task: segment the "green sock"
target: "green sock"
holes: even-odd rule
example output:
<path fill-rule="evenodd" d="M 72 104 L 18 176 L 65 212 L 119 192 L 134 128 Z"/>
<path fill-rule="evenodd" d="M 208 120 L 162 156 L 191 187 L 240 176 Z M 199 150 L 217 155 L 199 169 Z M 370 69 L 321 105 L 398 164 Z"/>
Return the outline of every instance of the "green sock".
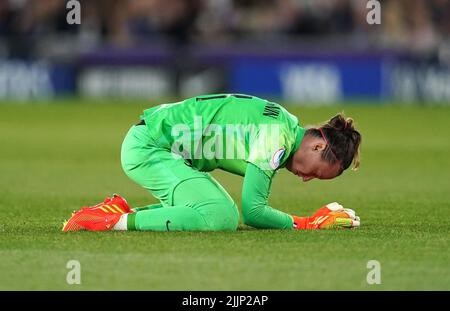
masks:
<path fill-rule="evenodd" d="M 136 230 L 135 221 L 136 215 L 136 211 L 135 213 L 131 213 L 127 215 L 127 230 Z"/>

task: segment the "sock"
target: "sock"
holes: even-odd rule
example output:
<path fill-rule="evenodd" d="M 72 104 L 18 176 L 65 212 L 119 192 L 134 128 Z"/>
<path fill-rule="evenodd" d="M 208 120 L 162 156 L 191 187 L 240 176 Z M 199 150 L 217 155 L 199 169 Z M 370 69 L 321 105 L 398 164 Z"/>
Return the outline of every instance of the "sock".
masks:
<path fill-rule="evenodd" d="M 127 227 L 128 219 L 128 215 L 130 214 L 123 214 L 120 218 L 119 220 L 114 226 L 112 230 L 117 230 L 124 231 L 128 229 Z"/>
<path fill-rule="evenodd" d="M 137 212 L 133 213 L 128 214 L 127 221 L 127 230 L 136 230 L 136 224 L 135 220 Z"/>

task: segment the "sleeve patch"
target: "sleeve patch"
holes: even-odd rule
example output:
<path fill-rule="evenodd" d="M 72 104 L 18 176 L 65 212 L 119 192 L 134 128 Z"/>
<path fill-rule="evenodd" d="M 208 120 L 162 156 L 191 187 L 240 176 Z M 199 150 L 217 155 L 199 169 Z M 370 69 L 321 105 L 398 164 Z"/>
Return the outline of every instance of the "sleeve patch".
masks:
<path fill-rule="evenodd" d="M 278 168 L 280 164 L 280 162 L 285 152 L 285 150 L 284 148 L 280 148 L 274 153 L 270 161 L 270 165 L 273 170 L 274 168 L 274 170 Z"/>

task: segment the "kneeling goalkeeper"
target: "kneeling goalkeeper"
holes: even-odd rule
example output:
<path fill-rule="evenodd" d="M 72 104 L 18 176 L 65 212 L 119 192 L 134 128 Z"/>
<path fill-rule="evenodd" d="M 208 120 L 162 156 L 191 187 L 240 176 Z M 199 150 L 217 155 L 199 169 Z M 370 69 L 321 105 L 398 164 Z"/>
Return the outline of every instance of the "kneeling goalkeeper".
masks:
<path fill-rule="evenodd" d="M 161 203 L 132 209 L 122 197 L 115 195 L 94 206 L 84 207 L 73 215 L 64 225 L 63 231 L 89 230 L 94 231 L 110 230 L 199 231 L 236 230 L 239 222 L 239 210 L 230 195 L 208 172 L 218 168 L 244 177 L 242 193 L 242 208 L 243 222 L 252 227 L 264 229 L 314 229 L 351 228 L 359 226 L 359 219 L 352 210 L 344 208 L 337 203 L 327 204 L 310 217 L 298 217 L 273 208 L 267 204 L 273 177 L 279 169 L 285 168 L 306 182 L 312 179 L 331 179 L 337 177 L 353 163 L 354 168 L 358 167 L 361 136 L 354 128 L 352 119 L 339 114 L 320 127 L 306 129 L 299 124 L 298 119 L 278 104 L 253 96 L 237 94 L 215 94 L 187 99 L 176 103 L 159 105 L 144 111 L 139 123 L 131 127 L 124 140 L 121 151 L 121 160 L 124 171 L 131 179 L 152 193 Z"/>

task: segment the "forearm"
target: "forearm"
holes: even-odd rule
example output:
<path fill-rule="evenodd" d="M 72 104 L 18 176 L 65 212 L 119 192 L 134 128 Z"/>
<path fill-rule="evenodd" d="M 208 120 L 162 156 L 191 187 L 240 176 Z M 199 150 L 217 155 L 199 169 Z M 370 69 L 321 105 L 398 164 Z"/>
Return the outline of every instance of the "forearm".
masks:
<path fill-rule="evenodd" d="M 274 209 L 267 205 L 254 205 L 251 207 L 242 207 L 247 211 L 243 213 L 243 217 L 244 223 L 250 226 L 261 229 L 289 229 L 293 228 L 293 220 L 290 215 L 275 209 Z"/>
<path fill-rule="evenodd" d="M 273 208 L 268 205 L 268 197 L 270 192 L 271 178 L 257 167 L 249 163 L 247 169 L 244 181 L 242 196 L 242 210 L 244 223 L 255 228 L 266 229 L 289 229 L 293 228 L 293 218 L 288 214 Z"/>

